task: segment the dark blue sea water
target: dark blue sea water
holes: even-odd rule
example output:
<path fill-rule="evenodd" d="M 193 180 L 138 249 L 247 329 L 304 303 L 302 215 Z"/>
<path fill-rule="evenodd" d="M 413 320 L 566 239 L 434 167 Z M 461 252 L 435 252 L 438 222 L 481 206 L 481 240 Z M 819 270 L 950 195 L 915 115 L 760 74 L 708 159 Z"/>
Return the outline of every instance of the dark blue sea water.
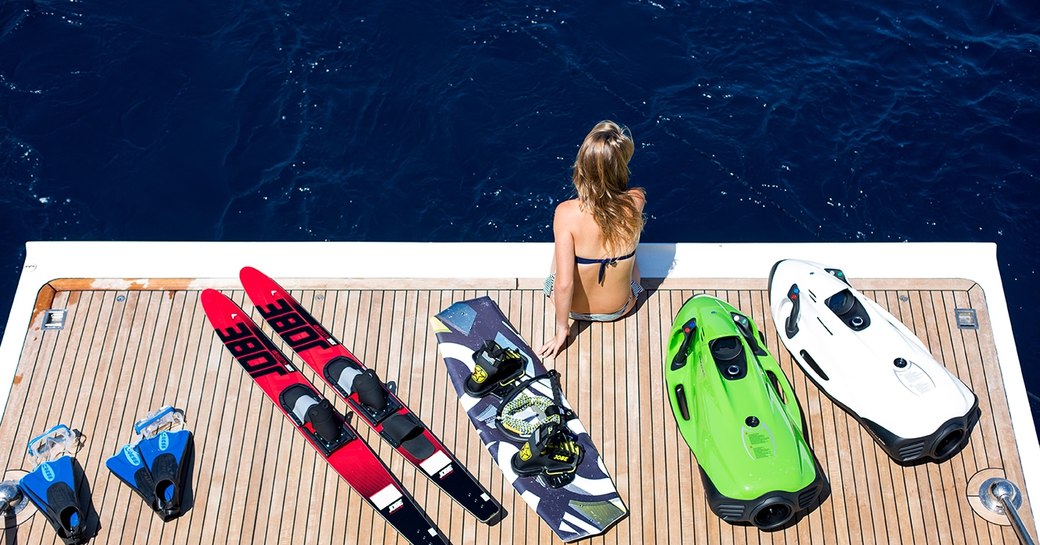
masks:
<path fill-rule="evenodd" d="M 632 179 L 649 193 L 646 242 L 841 241 L 995 241 L 1028 389 L 1039 395 L 1040 218 L 1040 5 L 1035 0 L 837 3 L 756 1 L 563 3 L 487 2 L 184 1 L 6 0 L 0 6 L 0 308 L 8 309 L 24 255 L 23 241 L 44 239 L 520 241 L 549 241 L 553 204 L 570 193 L 569 167 L 581 139 L 594 123 L 607 117 L 630 125 L 637 143 Z"/>

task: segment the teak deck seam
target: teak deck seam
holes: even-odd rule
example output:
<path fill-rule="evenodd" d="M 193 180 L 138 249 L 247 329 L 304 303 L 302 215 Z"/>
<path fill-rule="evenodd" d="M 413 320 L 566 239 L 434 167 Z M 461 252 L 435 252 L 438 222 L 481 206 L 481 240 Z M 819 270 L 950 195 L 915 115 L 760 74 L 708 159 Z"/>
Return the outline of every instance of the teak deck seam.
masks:
<path fill-rule="evenodd" d="M 985 521 L 968 507 L 966 483 L 981 470 L 996 468 L 1021 485 L 1023 477 L 982 289 L 972 281 L 953 279 L 916 280 L 864 279 L 855 284 L 912 329 L 938 358 L 979 396 L 982 418 L 965 450 L 946 463 L 904 467 L 892 463 L 862 427 L 815 388 L 783 348 L 770 318 L 764 279 L 645 279 L 650 294 L 634 315 L 616 323 L 583 325 L 567 351 L 548 365 L 562 371 L 564 391 L 592 436 L 631 514 L 619 525 L 588 543 L 789 543 L 1018 543 L 1010 528 Z M 0 464 L 7 469 L 29 469 L 23 448 L 28 438 L 61 421 L 85 433 L 85 444 L 77 456 L 84 468 L 101 526 L 96 543 L 328 543 L 389 544 L 404 543 L 298 436 L 217 341 L 198 304 L 202 280 L 107 281 L 55 280 L 42 290 L 26 336 L 0 434 Z M 791 528 L 769 533 L 725 523 L 708 510 L 695 459 L 676 428 L 663 382 L 663 346 L 672 318 L 684 301 L 696 293 L 715 294 L 750 315 L 765 333 L 767 346 L 788 376 L 804 413 L 811 445 L 833 489 L 823 505 Z M 455 301 L 486 295 L 496 300 L 521 334 L 536 348 L 552 333 L 552 310 L 535 279 L 371 280 L 282 280 L 292 293 L 367 365 L 398 385 L 399 395 L 504 505 L 509 515 L 496 527 L 479 524 L 365 426 L 358 430 L 454 544 L 557 543 L 557 539 L 504 480 L 459 407 L 442 366 L 429 318 Z M 184 408 L 196 441 L 191 510 L 175 521 L 163 523 L 104 468 L 104 460 L 130 439 L 133 420 L 165 403 Z M 12 532 L 18 544 L 57 543 L 56 535 L 38 514 Z M 65 329 L 44 332 L 39 316 L 48 307 L 68 310 Z M 979 330 L 959 330 L 952 309 L 964 307 L 978 311 Z M 231 281 L 213 281 L 255 317 L 257 313 Z M 293 354 L 292 358 L 340 410 L 346 406 Z M 1026 503 L 1020 511 L 1031 529 L 1035 528 Z M 276 345 L 291 354 L 276 336 Z"/>

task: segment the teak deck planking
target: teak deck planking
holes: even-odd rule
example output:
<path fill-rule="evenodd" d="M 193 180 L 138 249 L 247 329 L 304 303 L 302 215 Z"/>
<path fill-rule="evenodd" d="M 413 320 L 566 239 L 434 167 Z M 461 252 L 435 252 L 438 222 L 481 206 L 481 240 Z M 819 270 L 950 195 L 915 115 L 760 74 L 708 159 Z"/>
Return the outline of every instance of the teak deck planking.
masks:
<path fill-rule="evenodd" d="M 982 289 L 967 280 L 859 280 L 855 285 L 909 326 L 944 364 L 978 395 L 983 416 L 967 447 L 947 463 L 902 467 L 891 462 L 860 425 L 828 399 L 805 376 L 782 347 L 769 314 L 764 280 L 644 279 L 650 294 L 634 315 L 616 323 L 583 324 L 564 354 L 547 365 L 562 371 L 565 394 L 593 438 L 631 514 L 607 533 L 584 541 L 597 544 L 658 543 L 745 544 L 1018 543 L 1009 526 L 989 523 L 969 508 L 967 482 L 982 470 L 996 470 L 1021 486 L 1024 482 Z M 23 447 L 30 437 L 61 421 L 84 433 L 84 446 L 76 456 L 84 468 L 101 528 L 94 543 L 324 543 L 405 544 L 315 453 L 255 386 L 216 338 L 198 303 L 199 290 L 93 290 L 84 281 L 56 281 L 40 295 L 39 309 L 67 309 L 65 329 L 43 331 L 38 313 L 28 330 L 0 433 L 0 468 L 29 470 Z M 766 335 L 768 348 L 788 375 L 805 415 L 812 447 L 830 482 L 831 494 L 824 504 L 790 528 L 770 533 L 722 522 L 707 507 L 695 459 L 676 428 L 664 387 L 663 346 L 673 317 L 685 300 L 700 292 L 723 298 L 753 318 Z M 398 393 L 501 502 L 509 514 L 495 527 L 478 523 L 365 426 L 358 426 L 361 433 L 454 544 L 555 543 L 559 541 L 504 480 L 460 408 L 438 353 L 429 318 L 455 301 L 486 295 L 496 300 L 519 332 L 537 348 L 552 332 L 552 308 L 533 279 L 467 281 L 326 281 L 321 287 L 284 281 L 296 297 L 367 365 L 398 386 Z M 131 438 L 134 419 L 166 403 L 184 409 L 196 443 L 189 512 L 165 525 L 104 467 L 104 460 Z M 4 535 L 22 545 L 59 543 L 55 533 L 38 514 Z M 980 329 L 958 329 L 953 308 L 975 308 Z M 341 411 L 346 406 L 293 354 L 294 360 Z M 261 322 L 240 289 L 224 291 Z M 1022 516 L 1035 532 L 1026 493 Z"/>

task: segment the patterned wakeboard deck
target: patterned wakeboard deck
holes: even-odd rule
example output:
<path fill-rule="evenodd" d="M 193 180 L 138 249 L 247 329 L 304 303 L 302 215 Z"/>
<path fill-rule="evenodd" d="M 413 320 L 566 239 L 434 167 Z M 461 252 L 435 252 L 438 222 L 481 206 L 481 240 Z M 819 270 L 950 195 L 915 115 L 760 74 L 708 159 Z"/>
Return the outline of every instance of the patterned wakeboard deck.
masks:
<path fill-rule="evenodd" d="M 502 431 L 495 421 L 503 399 L 495 395 L 476 397 L 466 393 L 465 384 L 474 369 L 473 354 L 487 340 L 494 340 L 498 345 L 520 351 L 525 361 L 524 375 L 536 378 L 547 373 L 544 365 L 512 326 L 494 301 L 487 296 L 455 303 L 431 320 L 448 373 L 462 405 L 486 447 L 505 476 L 527 502 L 562 540 L 571 541 L 602 533 L 626 516 L 628 511 L 586 429 L 575 417 L 567 425 L 584 451 L 573 481 L 559 488 L 550 487 L 543 478 L 517 475 L 510 463 L 523 444 Z M 552 397 L 551 389 L 543 381 L 539 381 L 540 394 Z M 569 410 L 571 406 L 563 399 L 564 404 Z"/>

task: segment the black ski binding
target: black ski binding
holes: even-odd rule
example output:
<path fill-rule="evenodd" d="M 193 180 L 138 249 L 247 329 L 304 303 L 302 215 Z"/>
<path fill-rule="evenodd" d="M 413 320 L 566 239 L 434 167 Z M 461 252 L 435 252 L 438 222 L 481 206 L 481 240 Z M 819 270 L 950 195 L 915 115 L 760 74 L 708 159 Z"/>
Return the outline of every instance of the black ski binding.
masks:
<path fill-rule="evenodd" d="M 371 409 L 374 414 L 383 411 L 386 407 L 388 399 L 383 385 L 373 370 L 369 369 L 356 376 L 353 382 L 353 391 L 357 393 L 359 401 Z"/>
<path fill-rule="evenodd" d="M 279 397 L 282 406 L 288 414 L 327 456 L 344 444 L 354 439 L 354 435 L 344 426 L 342 416 L 338 414 L 329 401 L 307 386 L 300 384 L 295 384 L 282 391 Z"/>
<path fill-rule="evenodd" d="M 342 397 L 346 398 L 353 407 L 366 415 L 371 422 L 378 423 L 401 409 L 401 404 L 391 397 L 392 391 L 388 384 L 382 382 L 374 370 L 364 368 L 354 360 L 344 357 L 337 357 L 325 365 L 324 374 L 326 379 Z M 350 396 L 357 393 L 356 401 Z"/>

